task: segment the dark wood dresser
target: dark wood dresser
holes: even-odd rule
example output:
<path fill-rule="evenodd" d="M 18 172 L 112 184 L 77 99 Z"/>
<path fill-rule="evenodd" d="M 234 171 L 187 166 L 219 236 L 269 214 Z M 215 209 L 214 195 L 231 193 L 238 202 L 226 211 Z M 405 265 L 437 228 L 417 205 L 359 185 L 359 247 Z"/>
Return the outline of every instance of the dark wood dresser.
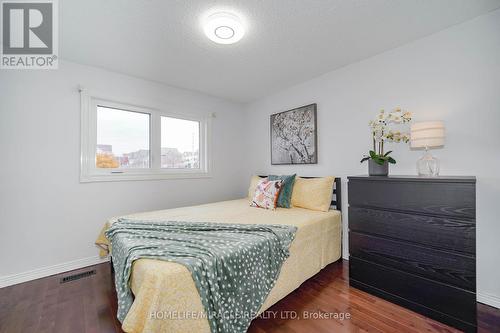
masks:
<path fill-rule="evenodd" d="M 349 249 L 350 285 L 467 332 L 476 332 L 476 277 L 475 238 L 476 230 L 475 177 L 447 177 L 425 178 L 408 176 L 371 177 L 367 176 L 348 177 L 349 227 Z"/>

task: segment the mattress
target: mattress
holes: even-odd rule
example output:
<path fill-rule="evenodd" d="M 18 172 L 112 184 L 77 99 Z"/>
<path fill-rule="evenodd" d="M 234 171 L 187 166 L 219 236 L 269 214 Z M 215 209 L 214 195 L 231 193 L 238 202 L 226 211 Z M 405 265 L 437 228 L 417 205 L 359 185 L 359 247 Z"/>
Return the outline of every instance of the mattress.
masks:
<path fill-rule="evenodd" d="M 288 209 L 279 208 L 274 211 L 250 207 L 247 198 L 203 205 L 134 214 L 120 217 L 148 220 L 158 220 L 254 224 L 284 224 L 293 225 L 298 228 L 295 238 L 290 247 L 290 255 L 283 265 L 278 279 L 259 312 L 264 311 L 294 290 L 309 278 L 317 273 L 325 266 L 341 258 L 341 213 L 335 209 L 325 212 L 313 211 L 296 207 Z M 181 264 L 151 259 L 139 259 L 133 263 L 130 281 L 131 289 L 135 297 L 133 304 L 122 325 L 122 329 L 127 332 L 210 332 L 206 315 L 194 282 L 188 269 Z M 103 233 L 119 216 L 108 221 L 101 232 L 96 244 L 106 249 L 108 244 Z"/>

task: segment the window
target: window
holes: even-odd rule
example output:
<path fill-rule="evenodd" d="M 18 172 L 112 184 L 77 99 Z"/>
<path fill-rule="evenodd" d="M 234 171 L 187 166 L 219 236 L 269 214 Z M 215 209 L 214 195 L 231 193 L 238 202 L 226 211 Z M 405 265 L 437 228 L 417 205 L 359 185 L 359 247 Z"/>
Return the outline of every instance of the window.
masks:
<path fill-rule="evenodd" d="M 200 122 L 194 121 L 162 116 L 161 119 L 161 168 L 180 169 L 199 169 L 200 165 L 199 132 Z"/>
<path fill-rule="evenodd" d="M 162 111 L 118 103 L 91 97 L 82 92 L 82 127 L 81 182 L 102 181 L 133 180 L 209 177 L 208 145 L 209 119 L 202 117 L 177 115 Z"/>
<path fill-rule="evenodd" d="M 101 106 L 97 106 L 97 134 L 96 157 L 96 168 L 150 168 L 150 137 L 149 133 L 150 127 L 150 115 L 146 113 L 133 112 Z"/>

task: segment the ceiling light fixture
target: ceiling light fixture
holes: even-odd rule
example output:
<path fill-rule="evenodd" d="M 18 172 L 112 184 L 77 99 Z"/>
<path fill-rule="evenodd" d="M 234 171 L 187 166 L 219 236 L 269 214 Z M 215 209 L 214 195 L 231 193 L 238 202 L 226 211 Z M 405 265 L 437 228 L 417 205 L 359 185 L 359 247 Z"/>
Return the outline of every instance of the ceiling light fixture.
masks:
<path fill-rule="evenodd" d="M 242 23 L 238 16 L 227 12 L 219 12 L 208 16 L 204 24 L 204 31 L 207 37 L 211 40 L 217 43 L 222 44 L 232 44 L 238 42 L 244 35 L 245 31 Z"/>

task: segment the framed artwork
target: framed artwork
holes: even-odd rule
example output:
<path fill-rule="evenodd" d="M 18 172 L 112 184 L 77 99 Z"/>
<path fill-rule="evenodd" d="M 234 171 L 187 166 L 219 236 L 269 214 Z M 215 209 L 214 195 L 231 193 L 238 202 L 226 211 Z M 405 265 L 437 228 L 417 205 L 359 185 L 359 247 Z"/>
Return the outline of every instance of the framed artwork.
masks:
<path fill-rule="evenodd" d="M 287 111 L 270 115 L 271 143 L 271 165 L 277 165 L 302 164 L 317 164 L 317 104 L 311 104 Z"/>

